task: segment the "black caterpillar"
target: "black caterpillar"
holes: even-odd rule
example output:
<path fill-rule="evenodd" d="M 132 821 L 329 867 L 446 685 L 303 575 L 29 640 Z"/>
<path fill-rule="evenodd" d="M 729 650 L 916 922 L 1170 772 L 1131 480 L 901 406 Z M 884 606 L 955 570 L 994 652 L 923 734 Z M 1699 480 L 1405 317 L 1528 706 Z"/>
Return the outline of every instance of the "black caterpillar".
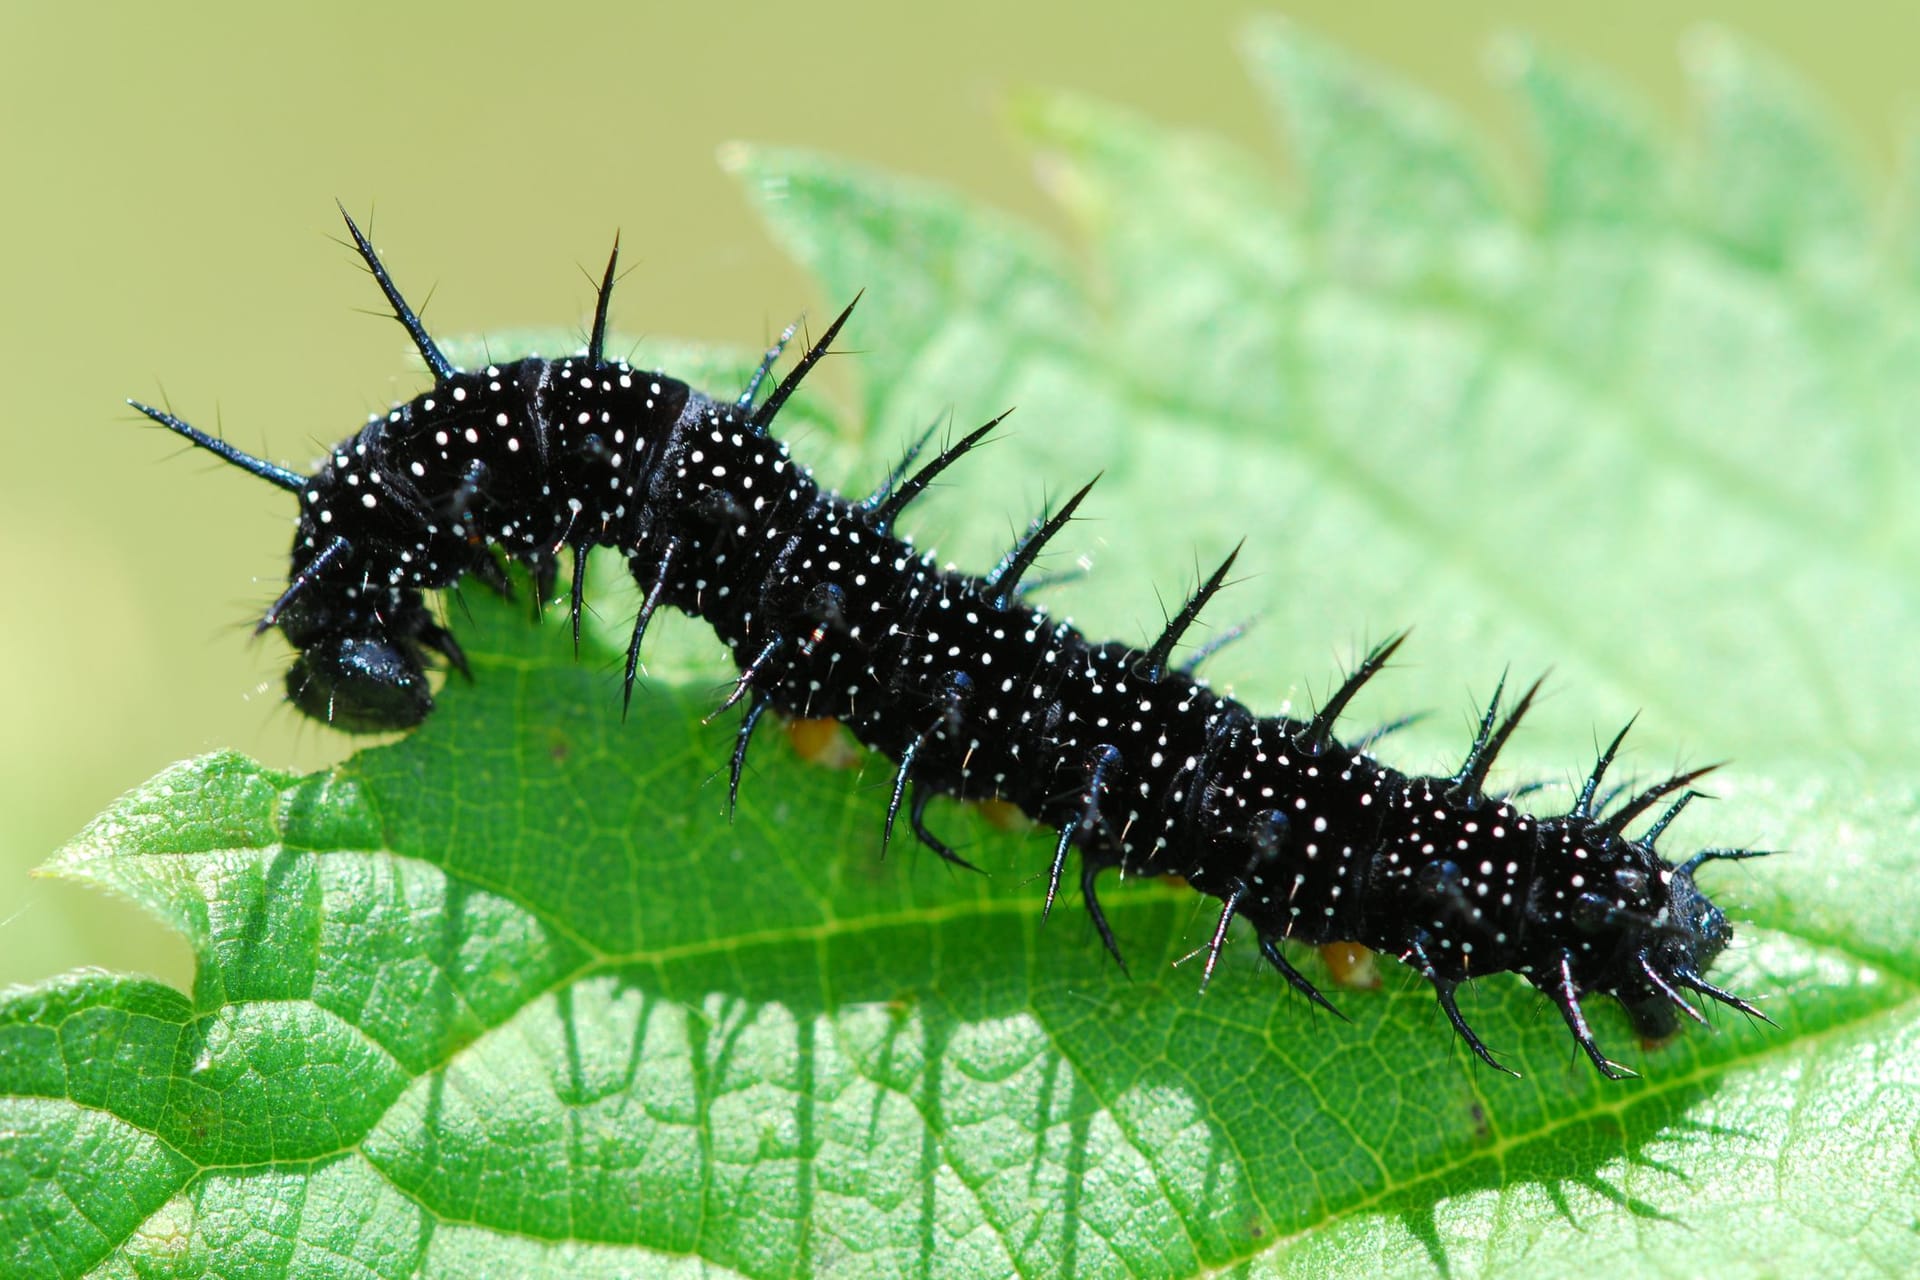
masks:
<path fill-rule="evenodd" d="M 1707 769 L 1678 773 L 1614 805 L 1602 785 L 1621 738 L 1603 751 L 1568 813 L 1538 818 L 1483 790 L 1493 761 L 1531 705 L 1538 682 L 1503 715 L 1497 689 L 1462 765 L 1451 777 L 1406 777 L 1333 735 L 1350 698 L 1387 663 L 1403 636 L 1375 648 L 1311 720 L 1258 716 L 1170 662 L 1176 644 L 1226 578 L 1238 549 L 1195 592 L 1149 649 L 1091 640 L 1022 599 L 1021 579 L 1089 492 L 1083 489 L 1035 526 L 983 577 L 944 570 L 893 532 L 902 510 L 997 424 L 995 418 L 911 472 L 925 435 L 874 494 L 856 501 L 820 487 L 768 428 L 852 312 L 843 312 L 762 402 L 757 395 L 792 331 L 771 349 L 741 396 L 718 402 L 671 378 L 604 358 L 617 246 L 599 288 L 589 340 L 580 356 L 457 370 L 437 348 L 350 217 L 352 240 L 435 379 L 430 391 L 371 420 L 308 478 L 253 457 L 155 407 L 134 408 L 198 445 L 296 495 L 302 506 L 288 586 L 263 617 L 299 651 L 285 682 L 297 709 L 349 732 L 407 729 L 429 714 L 432 654 L 466 674 L 466 660 L 423 596 L 471 574 L 504 588 L 503 556 L 528 565 L 544 599 L 557 584 L 560 550 L 571 553 L 571 615 L 577 647 L 588 549 L 606 544 L 624 553 L 644 593 L 625 661 L 628 700 L 649 621 L 663 604 L 705 619 L 732 651 L 741 674 L 723 708 L 746 702 L 731 757 L 730 805 L 753 732 L 767 711 L 844 721 L 863 743 L 898 763 L 883 829 L 890 840 L 902 806 L 915 836 L 944 859 L 967 866 L 924 822 L 931 797 L 1002 798 L 1057 832 L 1045 899 L 1049 912 L 1076 848 L 1082 899 L 1107 949 L 1125 966 L 1095 893 L 1101 871 L 1177 876 L 1223 904 L 1206 952 L 1209 977 L 1234 918 L 1250 921 L 1265 959 L 1306 999 L 1337 1014 L 1278 944 L 1351 941 L 1398 956 L 1432 982 L 1447 1018 L 1475 1055 L 1505 1070 L 1456 1009 L 1455 989 L 1469 978 L 1515 970 L 1551 998 L 1592 1063 L 1609 1078 L 1630 1074 L 1600 1052 L 1579 1002 L 1596 991 L 1619 998 L 1643 1035 L 1671 1034 L 1679 1012 L 1704 1023 L 1687 990 L 1761 1018 L 1764 1014 L 1701 976 L 1732 936 L 1726 917 L 1694 884 L 1705 862 L 1758 856 L 1759 850 L 1709 849 L 1671 866 L 1654 849 Z M 1676 797 L 1637 838 L 1625 828 L 1667 796 Z"/>

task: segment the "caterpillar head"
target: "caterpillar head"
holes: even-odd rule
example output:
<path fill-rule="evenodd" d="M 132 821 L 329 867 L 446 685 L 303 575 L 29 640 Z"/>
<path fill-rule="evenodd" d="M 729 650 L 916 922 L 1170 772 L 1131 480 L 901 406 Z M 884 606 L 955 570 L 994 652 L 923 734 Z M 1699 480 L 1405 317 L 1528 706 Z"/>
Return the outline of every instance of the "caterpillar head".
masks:
<path fill-rule="evenodd" d="M 1765 1015 L 1748 1002 L 1706 981 L 1703 975 L 1729 943 L 1733 931 L 1725 915 L 1697 886 L 1694 873 L 1706 862 L 1764 856 L 1764 850 L 1707 849 L 1678 866 L 1666 863 L 1652 847 L 1663 819 L 1650 836 L 1631 841 L 1618 833 L 1617 819 L 1597 819 L 1580 811 L 1542 827 L 1550 844 L 1557 829 L 1573 856 L 1537 882 L 1528 913 L 1536 936 L 1523 971 L 1557 1005 L 1582 1046 L 1606 1075 L 1626 1074 L 1600 1054 L 1578 1006 L 1582 996 L 1599 992 L 1617 997 L 1642 1036 L 1655 1041 L 1674 1033 L 1681 1015 L 1704 1024 L 1706 1019 L 1686 993 L 1701 995 L 1766 1021 Z"/>
<path fill-rule="evenodd" d="M 1756 1008 L 1701 978 L 1729 943 L 1733 931 L 1723 911 L 1698 888 L 1693 873 L 1708 860 L 1760 856 L 1760 851 L 1708 849 L 1676 868 L 1657 861 L 1653 881 L 1664 885 L 1664 907 L 1649 914 L 1643 907 L 1621 930 L 1612 989 L 1626 1007 L 1637 1029 L 1648 1038 L 1660 1039 L 1675 1031 L 1680 1013 L 1702 1022 L 1696 1006 L 1682 997 L 1682 990 L 1691 990 L 1764 1019 Z"/>
<path fill-rule="evenodd" d="M 303 650 L 286 675 L 287 698 L 303 713 L 349 732 L 374 732 L 409 728 L 422 721 L 433 705 L 424 670 L 407 650 L 378 635 L 335 634 L 322 637 Z"/>
<path fill-rule="evenodd" d="M 1733 932 L 1725 916 L 1698 888 L 1694 874 L 1707 862 L 1767 856 L 1768 850 L 1704 849 L 1678 866 L 1667 863 L 1655 849 L 1658 839 L 1698 793 L 1690 784 L 1718 767 L 1710 765 L 1677 773 L 1638 792 L 1609 813 L 1600 790 L 1609 767 L 1632 724 L 1630 720 L 1601 754 L 1569 813 L 1541 826 L 1543 842 L 1557 844 L 1571 855 L 1540 881 L 1535 904 L 1546 912 L 1548 951 L 1528 965 L 1529 976 L 1559 1007 L 1578 1041 L 1605 1075 L 1624 1073 L 1599 1053 L 1577 1004 L 1583 994 L 1600 991 L 1617 997 L 1643 1036 L 1657 1040 L 1674 1032 L 1680 1015 L 1705 1023 L 1705 1017 L 1684 994 L 1692 992 L 1767 1021 L 1752 1004 L 1706 981 L 1702 975 L 1728 944 Z M 1637 839 L 1625 836 L 1626 827 L 1663 798 L 1678 796 Z"/>
<path fill-rule="evenodd" d="M 394 606 L 376 611 L 358 607 L 341 608 L 338 601 L 319 596 L 294 599 L 276 619 L 284 635 L 300 652 L 285 676 L 286 698 L 303 714 L 350 733 L 404 730 L 420 723 L 432 709 L 433 699 L 427 676 L 428 650 L 438 651 L 464 673 L 464 658 L 450 634 L 441 627 L 415 592 L 395 593 Z"/>
<path fill-rule="evenodd" d="M 260 621 L 258 632 L 277 626 L 299 653 L 286 676 L 287 699 L 304 714 L 350 733 L 405 730 L 422 722 L 434 704 L 426 673 L 435 652 L 465 675 L 466 660 L 452 636 L 437 622 L 417 588 L 375 578 L 354 563 L 353 541 L 341 534 L 318 537 L 304 513 L 289 585 Z M 310 479 L 247 454 L 161 410 L 132 401 L 141 413 L 226 461 L 303 498 L 334 483 L 327 469 Z"/>

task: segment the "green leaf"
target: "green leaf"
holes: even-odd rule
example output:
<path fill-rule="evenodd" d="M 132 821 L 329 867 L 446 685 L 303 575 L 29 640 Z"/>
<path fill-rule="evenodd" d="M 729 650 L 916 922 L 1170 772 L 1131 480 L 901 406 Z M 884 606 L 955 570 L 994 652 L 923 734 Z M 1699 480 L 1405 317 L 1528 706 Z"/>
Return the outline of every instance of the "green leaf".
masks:
<path fill-rule="evenodd" d="M 921 537 L 978 566 L 1046 491 L 1106 468 L 1082 533 L 1097 570 L 1058 597 L 1089 630 L 1137 640 L 1203 563 L 1249 537 L 1228 608 L 1268 616 L 1213 669 L 1258 708 L 1312 700 L 1351 641 L 1417 622 L 1409 663 L 1375 685 L 1355 719 L 1442 707 L 1391 745 L 1395 764 L 1434 770 L 1457 760 L 1472 690 L 1553 663 L 1553 696 L 1514 751 L 1513 783 L 1582 771 L 1597 731 L 1642 708 L 1637 765 L 1735 755 L 1682 839 L 1793 848 L 1793 856 L 1715 868 L 1739 936 L 1715 977 L 1762 1002 L 1777 1029 L 1731 1019 L 1638 1047 L 1617 1008 L 1592 1010 L 1604 1044 L 1645 1076 L 1621 1085 L 1596 1079 L 1530 989 L 1508 976 L 1472 984 L 1465 1014 L 1527 1078 L 1493 1077 L 1467 1060 L 1420 983 L 1384 959 L 1381 988 L 1338 994 L 1351 1026 L 1312 1015 L 1236 940 L 1203 1000 L 1191 965 L 1213 915 L 1178 884 L 1121 885 L 1108 908 L 1138 978 L 1121 978 L 1071 907 L 1039 924 L 1046 839 L 946 805 L 934 817 L 990 874 L 968 877 L 905 845 L 878 859 L 884 761 L 836 773 L 763 736 L 734 822 L 724 812 L 729 722 L 705 725 L 718 667 L 694 626 L 662 638 L 630 724 L 619 722 L 616 665 L 632 600 L 613 561 L 579 662 L 564 630 L 471 594 L 459 630 L 476 668 L 419 732 L 302 779 L 223 754 L 180 765 L 122 799 L 54 859 L 50 870 L 133 898 L 184 931 L 200 961 L 191 997 L 136 979 L 77 973 L 0 999 L 0 1271 L 36 1275 L 1558 1274 L 1905 1273 L 1920 1265 L 1920 1053 L 1916 1053 L 1920 673 L 1902 643 L 1919 629 L 1915 305 L 1903 263 L 1880 263 L 1851 167 L 1787 73 L 1724 41 L 1695 61 L 1707 125 L 1694 162 L 1605 77 L 1516 42 L 1502 61 L 1537 142 L 1536 199 L 1507 195 L 1455 113 L 1287 26 L 1262 25 L 1248 52 L 1299 161 L 1299 195 L 1244 155 L 1093 103 L 1035 95 L 1013 111 L 1042 179 L 1080 226 L 1088 260 L 949 194 L 803 153 L 741 149 L 728 157 L 778 234 L 839 299 L 862 287 L 858 408 L 798 402 L 783 422 L 829 481 L 857 490 L 946 406 L 973 420 L 1018 403 L 1008 438 L 915 512 Z M 744 362 L 654 349 L 647 356 L 727 392 Z"/>

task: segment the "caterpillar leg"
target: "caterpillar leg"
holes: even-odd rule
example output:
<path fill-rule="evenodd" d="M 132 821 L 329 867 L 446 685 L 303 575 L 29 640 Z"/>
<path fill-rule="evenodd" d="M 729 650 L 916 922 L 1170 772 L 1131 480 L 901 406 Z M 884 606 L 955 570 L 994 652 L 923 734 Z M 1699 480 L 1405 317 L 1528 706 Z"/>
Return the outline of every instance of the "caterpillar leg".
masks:
<path fill-rule="evenodd" d="M 759 721 L 769 706 L 768 699 L 757 695 L 750 703 L 741 720 L 731 758 L 728 797 L 728 812 L 730 822 L 737 805 L 739 786 L 751 738 Z"/>
<path fill-rule="evenodd" d="M 627 653 L 624 672 L 622 717 L 624 721 L 629 711 L 643 638 L 662 598 L 680 542 L 677 538 L 668 541 L 662 551 L 646 596 L 637 615 Z"/>
<path fill-rule="evenodd" d="M 1314 1004 L 1343 1021 L 1351 1021 L 1336 1007 L 1303 975 L 1287 960 L 1276 939 L 1261 937 L 1259 944 L 1262 955 L 1294 989 Z"/>
<path fill-rule="evenodd" d="M 1458 1010 L 1455 993 L 1460 983 L 1439 973 L 1429 959 L 1423 941 L 1416 939 L 1405 957 L 1411 963 L 1433 984 L 1440 1007 L 1456 1033 L 1478 1057 L 1490 1067 L 1518 1078 L 1519 1073 L 1499 1062 Z"/>
<path fill-rule="evenodd" d="M 1081 877 L 1081 889 L 1085 906 L 1097 932 L 1107 950 L 1121 970 L 1124 975 L 1130 977 L 1130 972 L 1115 937 L 1097 897 L 1097 877 L 1106 868 L 1099 863 L 1083 858 Z"/>
<path fill-rule="evenodd" d="M 1548 993 L 1562 1014 L 1576 1041 L 1602 1075 L 1613 1080 L 1635 1078 L 1638 1074 L 1606 1058 L 1596 1042 L 1579 1002 L 1580 994 L 1572 973 L 1571 957 L 1563 953 L 1553 976 L 1553 984 Z"/>
<path fill-rule="evenodd" d="M 921 753 L 934 740 L 949 731 L 959 731 L 965 708 L 973 693 L 973 682 L 964 672 L 952 672 L 945 678 L 940 711 L 936 719 L 918 734 L 902 751 L 891 794 L 883 831 L 882 855 L 890 843 L 898 814 L 904 800 L 912 774 Z M 967 866 L 951 849 L 928 832 L 923 823 L 924 809 L 930 794 L 925 798 L 917 787 L 909 817 L 917 837 L 945 859 Z"/>
<path fill-rule="evenodd" d="M 909 811 L 910 826 L 919 841 L 947 862 L 970 871 L 979 872 L 980 868 L 959 855 L 956 851 L 930 832 L 925 823 L 924 817 L 927 806 L 937 793 L 915 784 Z"/>
<path fill-rule="evenodd" d="M 1106 786 L 1117 778 L 1124 766 L 1120 751 L 1111 744 L 1099 744 L 1088 752 L 1088 780 L 1082 794 L 1082 807 L 1078 817 L 1061 828 L 1049 874 L 1049 883 L 1043 910 L 1043 920 L 1049 917 L 1063 877 L 1067 854 L 1077 834 L 1096 831 L 1101 826 L 1100 801 Z"/>

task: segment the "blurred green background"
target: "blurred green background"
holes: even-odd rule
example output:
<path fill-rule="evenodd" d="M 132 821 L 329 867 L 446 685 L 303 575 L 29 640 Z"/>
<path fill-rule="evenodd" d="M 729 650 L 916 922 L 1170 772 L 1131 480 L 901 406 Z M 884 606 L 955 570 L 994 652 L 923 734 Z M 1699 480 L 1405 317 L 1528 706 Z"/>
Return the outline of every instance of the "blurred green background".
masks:
<path fill-rule="evenodd" d="M 0 5 L 6 199 L 0 215 L 6 409 L 0 483 L 0 752 L 0 982 L 26 981 L 86 963 L 189 980 L 185 946 L 131 908 L 27 873 L 115 795 L 177 758 L 231 745 L 274 765 L 310 768 L 345 754 L 349 740 L 298 722 L 276 700 L 284 649 L 248 638 L 247 622 L 277 589 L 292 512 L 279 494 L 185 451 L 120 405 L 125 395 L 168 399 L 184 417 L 301 468 L 371 411 L 418 388 L 398 329 L 364 314 L 378 298 L 337 237 L 336 196 L 358 215 L 374 210 L 378 244 L 416 302 L 436 285 L 428 320 L 443 336 L 581 322 L 591 291 L 576 265 L 600 263 L 617 228 L 633 269 L 617 302 L 619 330 L 753 344 L 818 298 L 770 244 L 713 157 L 728 139 L 804 144 L 949 184 L 1063 231 L 1006 137 L 996 107 L 1008 91 L 1043 85 L 1098 95 L 1285 159 L 1236 63 L 1234 36 L 1252 4 L 1191 0 L 1181 6 L 867 3 L 525 6 L 42 6 Z M 1282 11 L 1459 104 L 1505 149 L 1510 173 L 1524 173 L 1517 126 L 1484 68 L 1494 38 L 1516 28 L 1615 70 L 1683 124 L 1680 66 L 1686 32 L 1705 20 L 1730 25 L 1794 63 L 1860 138 L 1862 166 L 1885 182 L 1912 99 L 1920 8 L 1888 5 L 1725 4 L 1315 3 Z"/>

